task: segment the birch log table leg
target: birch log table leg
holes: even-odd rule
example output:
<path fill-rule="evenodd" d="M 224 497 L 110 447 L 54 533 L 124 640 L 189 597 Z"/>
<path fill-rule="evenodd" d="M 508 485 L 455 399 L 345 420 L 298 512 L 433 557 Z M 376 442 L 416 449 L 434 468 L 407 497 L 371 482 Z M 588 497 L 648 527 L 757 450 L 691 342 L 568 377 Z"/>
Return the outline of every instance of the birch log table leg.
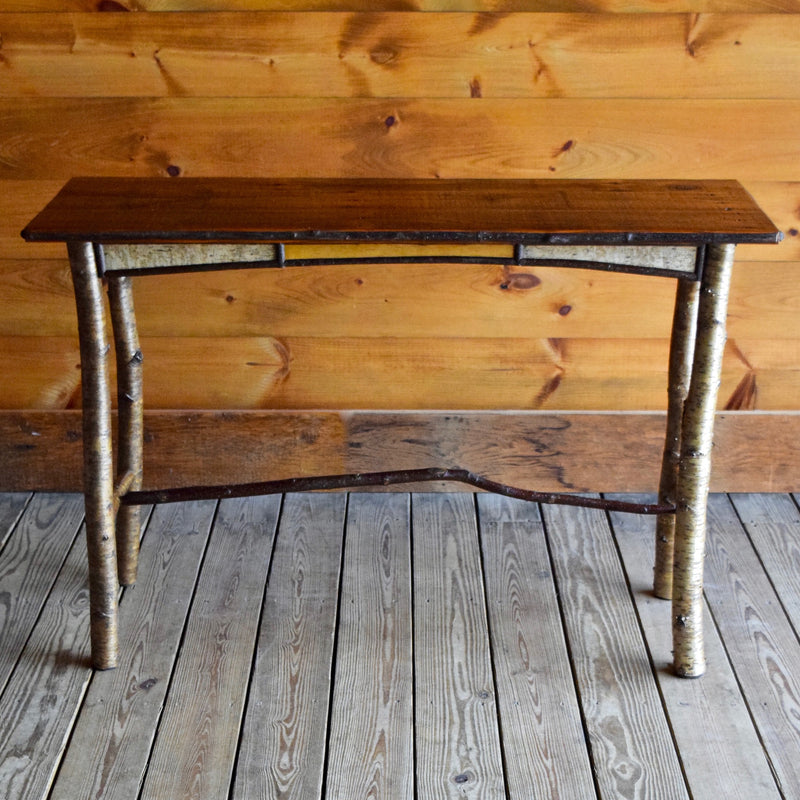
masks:
<path fill-rule="evenodd" d="M 143 435 L 142 352 L 140 348 L 133 306 L 131 280 L 128 276 L 110 275 L 108 279 L 109 304 L 114 335 L 117 370 L 118 421 L 117 484 L 115 499 L 118 508 L 116 517 L 117 553 L 119 580 L 122 585 L 132 585 L 136 580 L 140 533 L 140 507 L 119 505 L 119 495 L 141 489 L 143 466 Z"/>
<path fill-rule="evenodd" d="M 700 290 L 694 359 L 690 387 L 684 410 L 675 522 L 675 541 L 672 598 L 674 669 L 681 677 L 697 677 L 705 672 L 702 623 L 703 615 L 703 572 L 705 551 L 707 498 L 709 490 L 714 417 L 726 336 L 726 313 L 735 245 L 709 245 Z"/>
<path fill-rule="evenodd" d="M 118 622 L 117 605 L 118 583 L 115 538 L 113 468 L 108 370 L 109 345 L 106 338 L 102 283 L 96 267 L 92 244 L 69 242 L 68 247 L 77 312 L 81 362 L 83 426 L 85 521 L 87 542 L 90 601 L 90 626 L 92 665 L 97 669 L 108 669 L 117 666 L 118 648 Z"/>
<path fill-rule="evenodd" d="M 673 318 L 670 350 L 668 380 L 668 414 L 658 499 L 659 505 L 674 505 L 676 499 L 678 472 L 681 454 L 681 432 L 684 407 L 690 384 L 695 342 L 699 283 L 693 280 L 678 280 Z M 672 596 L 675 523 L 675 514 L 662 514 L 657 518 L 654 573 L 654 592 L 657 597 L 670 600 Z"/>

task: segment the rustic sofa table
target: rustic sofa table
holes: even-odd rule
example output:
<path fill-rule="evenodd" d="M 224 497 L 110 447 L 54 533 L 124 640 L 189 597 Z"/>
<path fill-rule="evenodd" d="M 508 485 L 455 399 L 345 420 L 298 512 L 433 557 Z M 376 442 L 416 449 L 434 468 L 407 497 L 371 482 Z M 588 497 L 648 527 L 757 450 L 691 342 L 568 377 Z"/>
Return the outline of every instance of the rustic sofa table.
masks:
<path fill-rule="evenodd" d="M 655 592 L 671 600 L 675 672 L 686 677 L 703 673 L 702 577 L 713 421 L 725 336 L 727 298 L 735 244 L 780 242 L 781 234 L 736 181 L 387 180 L 353 179 L 143 179 L 77 178 L 70 181 L 22 233 L 28 241 L 66 241 L 77 303 L 82 375 L 85 507 L 89 562 L 92 662 L 99 670 L 117 666 L 117 586 L 135 581 L 139 541 L 138 504 L 187 499 L 449 479 L 524 499 L 595 506 L 657 515 Z M 676 277 L 677 283 L 669 368 L 667 426 L 658 502 L 651 504 L 624 503 L 508 487 L 459 468 L 422 468 L 417 470 L 299 478 L 244 485 L 142 491 L 142 360 L 131 297 L 131 278 L 157 273 L 242 268 L 284 268 L 360 263 L 463 263 L 564 266 Z M 119 437 L 116 481 L 113 473 L 108 357 L 102 287 L 107 282 L 118 373 Z M 390 244 L 386 257 L 337 255 L 337 245 Z M 292 243 L 327 245 L 324 258 L 291 258 Z M 436 245 L 469 245 L 468 255 L 437 254 Z"/>

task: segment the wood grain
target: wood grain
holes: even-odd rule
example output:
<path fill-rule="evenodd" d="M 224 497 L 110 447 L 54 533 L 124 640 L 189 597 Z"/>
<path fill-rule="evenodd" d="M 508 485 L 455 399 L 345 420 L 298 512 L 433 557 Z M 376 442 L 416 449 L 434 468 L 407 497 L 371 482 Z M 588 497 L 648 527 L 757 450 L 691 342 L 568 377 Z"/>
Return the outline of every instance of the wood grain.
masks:
<path fill-rule="evenodd" d="M 109 245 L 109 268 L 146 269 L 151 266 L 181 264 L 181 251 L 190 264 L 203 264 L 206 249 L 210 264 L 234 260 L 234 251 L 216 246 L 220 243 L 243 245 L 242 261 L 264 260 L 264 252 L 254 258 L 250 246 L 272 242 L 332 245 L 356 242 L 414 244 L 524 244 L 523 257 L 586 259 L 644 269 L 664 267 L 663 261 L 676 260 L 676 274 L 686 277 L 686 250 L 675 252 L 672 245 L 755 243 L 774 244 L 782 239 L 773 224 L 736 180 L 580 180 L 466 179 L 314 178 L 206 177 L 167 181 L 160 178 L 73 177 L 21 233 L 27 241 L 103 242 Z M 584 255 L 580 249 L 527 248 L 554 242 L 560 245 L 612 245 Z M 668 245 L 667 252 L 649 259 L 646 245 Z M 199 241 L 210 247 L 187 248 Z M 155 252 L 136 246 L 157 245 Z"/>
<path fill-rule="evenodd" d="M 490 659 L 486 614 L 473 498 L 469 494 L 447 495 L 415 494 L 412 501 L 414 598 L 415 702 L 415 732 L 417 793 L 427 798 L 491 797 L 504 795 L 503 770 L 497 719 L 497 700 Z"/>
<path fill-rule="evenodd" d="M 157 507 L 145 531 L 139 567 L 139 579 L 136 588 L 125 588 L 120 607 L 120 623 L 123 634 L 119 668 L 94 674 L 51 795 L 64 800 L 77 797 L 130 798 L 138 793 L 147 770 L 152 745 L 163 709 L 194 590 L 217 504 L 205 502 Z"/>
<path fill-rule="evenodd" d="M 771 765 L 781 792 L 787 797 L 800 792 L 800 766 L 795 755 L 800 735 L 800 714 L 798 676 L 800 672 L 800 645 L 762 566 L 727 497 L 718 495 L 710 497 L 705 590 L 707 601 L 719 626 L 728 631 L 726 638 L 727 652 L 765 747 L 772 753 Z"/>
<path fill-rule="evenodd" d="M 0 553 L 0 633 L 3 645 L 0 655 L 0 692 L 7 683 L 34 627 L 57 574 L 77 536 L 83 517 L 83 504 L 80 497 L 72 496 L 37 494 L 14 529 L 14 534 Z M 20 511 L 19 503 L 3 503 L 4 519 L 3 540 Z"/>
<path fill-rule="evenodd" d="M 280 497 L 224 501 L 220 505 L 182 643 L 182 656 L 177 668 L 152 752 L 142 794 L 143 798 L 161 798 L 180 794 L 181 787 L 190 786 L 195 797 L 218 797 L 228 790 L 234 765 L 250 667 L 250 660 L 257 633 L 265 577 L 269 564 L 280 505 Z"/>
<path fill-rule="evenodd" d="M 0 548 L 4 547 L 15 526 L 23 512 L 30 502 L 32 495 L 27 492 L 20 492 L 16 493 L 6 493 L 0 496 Z"/>
<path fill-rule="evenodd" d="M 0 783 L 8 800 L 24 800 L 47 795 L 69 736 L 73 721 L 91 676 L 89 653 L 89 605 L 86 569 L 87 556 L 84 535 L 78 535 L 70 548 L 63 565 L 0 699 Z"/>
<path fill-rule="evenodd" d="M 420 265 L 407 264 L 270 271 L 260 270 L 156 276 L 133 281 L 139 328 L 151 336 L 257 336 L 267 331 L 276 336 L 358 337 L 368 330 L 373 337 L 443 337 L 456 331 L 469 333 L 470 338 L 628 338 L 668 338 L 671 321 L 670 308 L 676 287 L 669 279 L 572 269 L 462 265 Z M 0 323 L 0 336 L 73 336 L 77 326 L 66 260 L 0 259 L 0 275 L 7 300 Z M 800 290 L 791 265 L 781 261 L 739 262 L 734 271 L 728 323 L 729 337 L 756 340 L 767 330 L 773 338 L 800 339 Z M 647 309 L 647 313 L 619 314 L 620 304 L 634 298 Z"/>
<path fill-rule="evenodd" d="M 40 14 L 33 26 L 27 14 L 0 14 L 5 69 L 0 74 L 0 97 L 231 96 L 274 97 L 378 97 L 469 98 L 530 97 L 798 98 L 800 91 L 793 77 L 800 69 L 800 35 L 778 14 L 704 14 L 688 18 L 683 14 L 647 14 L 632 22 L 626 15 L 594 13 L 504 13 L 481 21 L 468 11 L 410 15 L 406 12 L 360 13 L 303 13 L 298 2 L 298 12 L 186 14 L 134 14 L 122 25 L 117 14 Z"/>
<path fill-rule="evenodd" d="M 232 798 L 276 797 L 313 799 L 320 796 L 329 710 L 327 702 L 318 702 L 320 696 L 329 697 L 320 687 L 329 685 L 336 618 L 346 497 L 342 495 L 288 496 L 285 501 L 262 614 L 262 621 L 246 712 Z"/>
<path fill-rule="evenodd" d="M 776 800 L 780 797 L 767 759 L 754 730 L 747 705 L 739 693 L 735 675 L 728 661 L 723 642 L 708 610 L 705 615 L 704 634 L 708 669 L 702 680 L 682 680 L 672 674 L 672 642 L 669 622 L 671 605 L 652 594 L 652 566 L 654 559 L 654 522 L 635 515 L 611 513 L 611 522 L 654 667 L 693 800 L 716 800 L 720 797 L 742 800 L 755 797 Z M 633 499 L 634 495 L 609 495 L 617 499 Z"/>
<path fill-rule="evenodd" d="M 29 12 L 38 11 L 118 11 L 126 10 L 169 11 L 285 11 L 290 10 L 366 12 L 379 10 L 392 11 L 469 11 L 491 20 L 494 12 L 504 13 L 529 11 L 552 12 L 584 12 L 589 11 L 623 13 L 676 12 L 796 12 L 800 10 L 795 0 L 667 0 L 594 0 L 588 4 L 582 0 L 538 0 L 533 4 L 528 0 L 411 0 L 284 0 L 135 0 L 128 0 L 110 5 L 97 4 L 97 0 L 9 0 L 5 5 L 9 11 Z"/>
<path fill-rule="evenodd" d="M 145 488 L 224 483 L 232 475 L 245 482 L 304 475 L 321 475 L 398 468 L 412 469 L 432 465 L 460 465 L 510 484 L 550 491 L 653 491 L 656 486 L 666 421 L 664 414 L 498 412 L 289 412 L 152 412 L 145 415 Z M 718 412 L 711 488 L 717 491 L 790 491 L 796 487 L 800 454 L 800 415 L 793 413 Z M 79 491 L 81 487 L 80 413 L 76 412 L 2 412 L 0 418 L 0 487 L 10 490 L 46 488 L 56 491 Z"/>
<path fill-rule="evenodd" d="M 660 339 L 472 338 L 399 339 L 395 338 L 288 338 L 260 337 L 142 337 L 141 344 L 145 359 L 144 397 L 148 409 L 337 409 L 586 410 L 662 410 L 666 405 L 666 366 L 669 341 Z M 22 371 L 23 380 L 0 384 L 0 404 L 7 409 L 57 410 L 80 407 L 79 360 L 74 340 L 57 337 L 0 337 L 0 356 L 12 369 Z M 718 409 L 780 411 L 792 407 L 800 389 L 800 377 L 793 368 L 800 354 L 800 340 L 730 340 L 726 349 Z M 608 376 L 611 364 L 617 366 L 617 374 Z"/>
<path fill-rule="evenodd" d="M 537 505 L 486 494 L 477 496 L 477 502 L 499 712 L 503 736 L 508 794 L 512 800 L 535 797 L 572 798 L 593 796 L 595 789 L 586 750 L 579 706 L 568 656 L 541 517 Z"/>
<path fill-rule="evenodd" d="M 337 652 L 328 749 L 327 790 L 330 797 L 366 797 L 386 800 L 414 797 L 413 674 L 409 495 L 397 493 L 388 495 L 352 495 L 348 502 L 348 518 L 338 626 Z"/>
<path fill-rule="evenodd" d="M 0 195 L 0 244 L 4 258 L 36 259 L 34 260 L 65 258 L 65 251 L 62 245 L 53 243 L 27 243 L 20 237 L 20 231 L 52 198 L 63 185 L 65 179 L 47 180 L 25 180 L 3 179 L 2 184 L 4 191 Z M 790 261 L 800 259 L 800 181 L 784 180 L 750 180 L 743 183 L 757 202 L 785 233 L 786 237 L 779 247 L 740 245 L 737 249 L 737 261 Z M 704 176 L 699 166 L 693 172 L 694 177 Z"/>
<path fill-rule="evenodd" d="M 38 407 L 67 408 L 79 405 L 80 389 L 80 359 L 77 335 L 66 337 L 28 337 L 22 336 L 0 337 L 0 361 L 3 365 L 0 381 L 0 404 L 7 408 L 34 408 Z M 27 368 L 34 365 L 34 369 Z"/>
<path fill-rule="evenodd" d="M 741 182 L 800 180 L 795 155 L 795 134 L 800 118 L 800 100 L 656 100 L 620 99 L 610 103 L 595 99 L 446 99 L 238 98 L 85 98 L 78 105 L 70 98 L 29 98 L 23 106 L 14 98 L 0 99 L 0 123 L 6 132 L 0 147 L 0 180 L 69 178 L 74 175 L 165 176 L 287 176 L 287 164 L 295 176 L 337 177 L 608 178 L 688 178 L 701 172 L 705 179 L 727 179 L 734 173 Z"/>
<path fill-rule="evenodd" d="M 660 698 L 653 688 L 651 664 L 606 517 L 601 513 L 582 509 L 578 513 L 566 512 L 562 506 L 543 507 L 544 521 L 551 541 L 551 551 L 575 674 L 601 798 L 635 798 L 653 796 L 655 786 L 659 787 L 658 793 L 677 798 L 689 797 Z"/>
<path fill-rule="evenodd" d="M 747 493 L 731 495 L 734 507 L 760 559 L 770 576 L 771 582 L 790 621 L 796 630 L 800 625 L 800 525 L 800 511 L 789 495 L 759 495 Z"/>

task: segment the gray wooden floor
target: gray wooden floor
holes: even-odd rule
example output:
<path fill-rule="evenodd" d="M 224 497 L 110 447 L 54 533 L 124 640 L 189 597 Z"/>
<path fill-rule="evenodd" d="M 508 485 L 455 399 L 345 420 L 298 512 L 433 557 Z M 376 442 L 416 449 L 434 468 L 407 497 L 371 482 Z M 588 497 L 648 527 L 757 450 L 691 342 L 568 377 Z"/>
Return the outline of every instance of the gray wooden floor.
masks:
<path fill-rule="evenodd" d="M 678 680 L 669 674 L 669 606 L 649 595 L 653 519 L 534 505 L 463 493 L 298 495 L 161 506 L 147 516 L 139 584 L 121 594 L 121 666 L 98 674 L 87 668 L 88 627 L 81 498 L 75 495 L 0 495 L 0 793 L 5 798 L 154 798 L 333 798 L 337 800 L 433 798 L 693 798 L 800 798 L 800 511 L 788 494 L 712 497 L 706 583 L 708 672 L 701 680 Z"/>

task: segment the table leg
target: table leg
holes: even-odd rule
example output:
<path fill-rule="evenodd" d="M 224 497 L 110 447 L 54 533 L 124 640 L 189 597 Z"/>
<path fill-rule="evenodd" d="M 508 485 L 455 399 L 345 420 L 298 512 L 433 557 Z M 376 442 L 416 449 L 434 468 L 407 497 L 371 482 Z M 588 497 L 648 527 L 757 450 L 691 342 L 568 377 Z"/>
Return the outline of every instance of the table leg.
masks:
<path fill-rule="evenodd" d="M 690 388 L 685 405 L 678 482 L 672 599 L 674 663 L 675 672 L 682 677 L 695 677 L 703 674 L 705 667 L 703 644 L 703 572 L 705 549 L 707 499 L 710 479 L 714 416 L 726 336 L 725 325 L 731 272 L 735 245 L 708 246 L 700 290 L 695 351 Z"/>
<path fill-rule="evenodd" d="M 672 505 L 676 501 L 678 470 L 681 452 L 681 430 L 684 406 L 690 385 L 696 328 L 699 285 L 698 281 L 681 279 L 678 283 L 674 309 L 669 362 L 668 397 L 668 414 L 658 499 L 659 504 Z M 656 596 L 665 599 L 672 599 L 672 578 L 674 551 L 675 514 L 662 514 L 657 517 L 654 577 L 654 592 Z"/>
<path fill-rule="evenodd" d="M 131 280 L 126 276 L 108 275 L 108 297 L 114 336 L 117 372 L 118 419 L 117 486 L 126 486 L 126 491 L 136 491 L 141 488 L 143 465 L 142 457 L 143 441 L 142 355 L 140 348 L 133 306 Z M 117 552 L 119 580 L 122 585 L 130 585 L 136 582 L 140 536 L 140 508 L 136 506 L 119 506 L 116 519 Z"/>
<path fill-rule="evenodd" d="M 92 664 L 97 669 L 114 668 L 117 663 L 118 641 L 118 584 L 115 546 L 113 468 L 108 377 L 108 345 L 106 339 L 102 284 L 97 272 L 93 249 L 91 243 L 69 243 L 68 248 L 77 310 L 80 347 L 82 386 L 85 518 L 88 558 L 90 602 L 90 625 Z"/>

